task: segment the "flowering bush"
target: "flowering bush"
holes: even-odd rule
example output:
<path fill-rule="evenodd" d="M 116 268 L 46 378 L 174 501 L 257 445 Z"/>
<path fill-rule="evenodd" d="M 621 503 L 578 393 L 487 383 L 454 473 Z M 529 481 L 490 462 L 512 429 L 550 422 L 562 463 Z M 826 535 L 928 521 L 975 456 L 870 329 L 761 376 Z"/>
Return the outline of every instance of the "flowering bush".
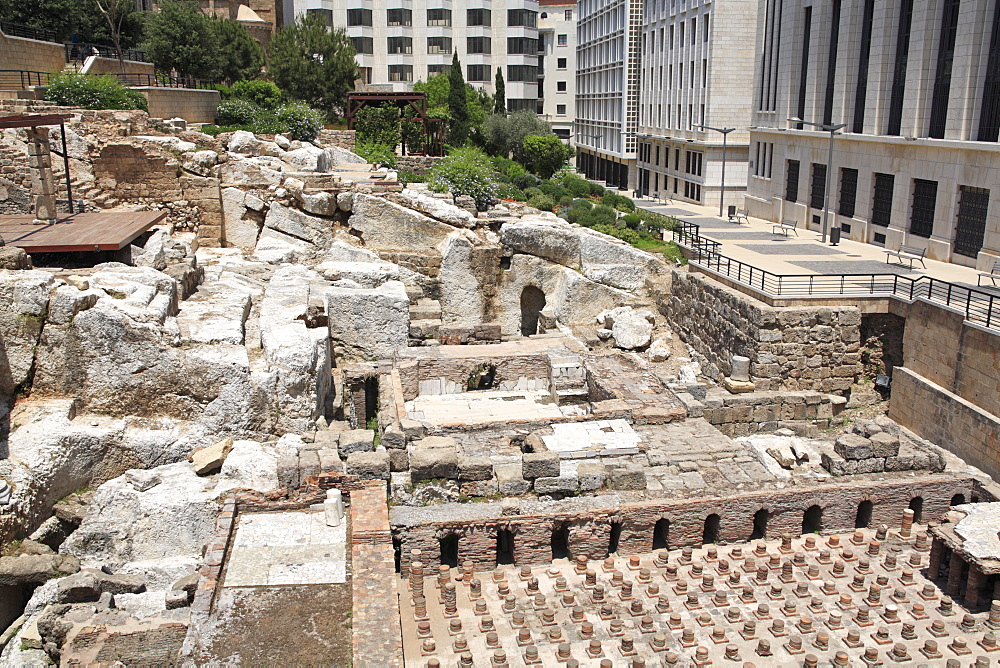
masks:
<path fill-rule="evenodd" d="M 90 109 L 108 109 L 131 110 L 136 109 L 148 111 L 148 103 L 143 95 L 122 85 L 115 77 L 108 75 L 98 76 L 73 73 L 52 75 L 43 98 L 59 105 Z"/>
<path fill-rule="evenodd" d="M 501 189 L 496 174 L 488 157 L 481 151 L 471 146 L 453 150 L 451 154 L 442 160 L 433 168 L 428 186 L 433 192 L 450 192 L 454 199 L 461 195 L 471 196 L 476 202 L 477 209 L 483 211 L 497 201 Z"/>

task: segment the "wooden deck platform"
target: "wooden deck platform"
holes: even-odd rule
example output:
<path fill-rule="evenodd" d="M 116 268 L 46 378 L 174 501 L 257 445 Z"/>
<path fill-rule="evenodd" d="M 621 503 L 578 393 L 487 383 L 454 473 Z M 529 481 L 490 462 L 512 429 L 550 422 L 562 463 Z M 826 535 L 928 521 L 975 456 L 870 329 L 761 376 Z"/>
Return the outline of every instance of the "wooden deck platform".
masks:
<path fill-rule="evenodd" d="M 113 251 L 121 249 L 167 217 L 168 211 L 113 212 L 92 212 L 61 216 L 58 223 L 48 225 L 34 224 L 32 215 L 10 215 L 0 216 L 0 235 L 7 245 L 18 247 L 29 253 L 60 253 L 86 251 Z"/>

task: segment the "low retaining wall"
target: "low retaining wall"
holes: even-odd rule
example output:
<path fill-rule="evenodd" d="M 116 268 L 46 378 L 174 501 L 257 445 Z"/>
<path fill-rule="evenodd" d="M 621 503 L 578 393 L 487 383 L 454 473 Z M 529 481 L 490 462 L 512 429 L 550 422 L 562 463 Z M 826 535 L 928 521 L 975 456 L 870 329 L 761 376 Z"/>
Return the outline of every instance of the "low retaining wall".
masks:
<path fill-rule="evenodd" d="M 393 533 L 401 548 L 403 570 L 408 568 L 412 549 L 420 549 L 420 560 L 433 572 L 440 564 L 440 540 L 453 534 L 458 538 L 458 562 L 473 561 L 477 570 L 492 570 L 496 564 L 499 531 L 510 531 L 515 565 L 545 565 L 552 561 L 552 532 L 567 528 L 569 558 L 582 554 L 591 559 L 606 559 L 613 522 L 620 525 L 618 556 L 652 552 L 655 526 L 662 518 L 668 521 L 668 549 L 701 545 L 706 518 L 713 514 L 719 515 L 718 543 L 746 541 L 754 532 L 754 514 L 761 509 L 768 511 L 766 536 L 801 535 L 804 511 L 816 505 L 822 509 L 821 532 L 853 532 L 859 504 L 864 500 L 873 502 L 871 525 L 897 526 L 912 498 L 923 498 L 923 521 L 936 519 L 946 513 L 955 494 L 987 501 L 994 497 L 972 478 L 939 474 L 894 481 L 875 480 L 844 482 L 791 490 L 769 490 L 728 497 L 687 500 L 667 500 L 643 504 L 615 505 L 612 497 L 607 508 L 583 511 L 501 516 L 500 504 L 479 504 L 478 519 L 408 522 L 409 518 L 448 513 L 448 506 L 415 509 L 400 507 L 392 509 Z"/>
<path fill-rule="evenodd" d="M 787 428 L 803 436 L 814 437 L 820 428 L 825 428 L 846 403 L 844 398 L 816 392 L 757 392 L 725 396 L 710 396 L 699 402 L 689 395 L 680 396 L 691 417 L 703 417 L 727 436 L 736 437 L 759 433 L 772 433 L 778 429 Z"/>
<path fill-rule="evenodd" d="M 179 117 L 190 123 L 214 123 L 216 119 L 216 111 L 221 99 L 219 92 L 215 90 L 208 90 L 152 87 L 136 87 L 132 89 L 137 91 L 147 98 L 150 117 L 167 119 Z"/>
<path fill-rule="evenodd" d="M 897 367 L 894 371 L 889 417 L 924 438 L 958 455 L 968 463 L 981 469 L 996 479 L 1000 474 L 1000 417 L 990 413 L 905 367 Z"/>
<path fill-rule="evenodd" d="M 442 159 L 441 157 L 427 156 L 403 156 L 397 158 L 397 169 L 400 171 L 410 171 L 419 174 L 426 174 Z"/>
<path fill-rule="evenodd" d="M 57 72 L 62 70 L 65 65 L 65 59 L 64 48 L 62 44 L 18 37 L 12 37 L 0 32 L 0 61 L 2 69 L 38 72 Z"/>

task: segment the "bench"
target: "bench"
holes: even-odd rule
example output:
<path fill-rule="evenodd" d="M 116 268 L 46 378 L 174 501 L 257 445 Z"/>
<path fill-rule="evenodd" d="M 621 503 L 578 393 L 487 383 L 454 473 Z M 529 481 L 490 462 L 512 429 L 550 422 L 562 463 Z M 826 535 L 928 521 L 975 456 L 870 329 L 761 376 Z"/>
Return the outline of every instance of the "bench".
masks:
<path fill-rule="evenodd" d="M 992 268 L 989 272 L 978 273 L 977 285 L 982 286 L 982 282 L 983 278 L 989 278 L 994 286 L 997 286 L 997 280 L 1000 279 L 1000 261 L 995 261 Z"/>
<path fill-rule="evenodd" d="M 745 221 L 749 225 L 748 215 L 748 211 L 745 209 L 735 209 L 735 212 L 729 216 L 729 221 L 738 223 L 739 225 L 741 220 Z"/>
<path fill-rule="evenodd" d="M 785 219 L 780 222 L 780 223 L 772 225 L 772 233 L 776 234 L 779 231 L 787 237 L 789 231 L 793 231 L 797 237 L 797 225 L 798 221 Z"/>
<path fill-rule="evenodd" d="M 882 251 L 887 254 L 886 261 L 888 264 L 891 257 L 896 257 L 901 265 L 904 261 L 909 262 L 909 266 L 912 270 L 914 261 L 920 261 L 923 267 L 926 268 L 924 260 L 926 249 L 921 249 L 902 245 L 896 250 L 888 250 Z"/>

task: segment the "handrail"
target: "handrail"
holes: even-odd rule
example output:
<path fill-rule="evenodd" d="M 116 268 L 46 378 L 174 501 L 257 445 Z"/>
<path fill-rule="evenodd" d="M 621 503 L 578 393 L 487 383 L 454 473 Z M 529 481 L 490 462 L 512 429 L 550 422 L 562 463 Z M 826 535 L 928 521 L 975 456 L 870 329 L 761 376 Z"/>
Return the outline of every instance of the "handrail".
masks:
<path fill-rule="evenodd" d="M 682 221 L 672 232 L 673 241 L 691 250 L 693 254 L 689 262 L 771 297 L 817 296 L 828 295 L 882 295 L 899 297 L 908 301 L 923 299 L 961 312 L 968 321 L 993 329 L 1000 329 L 1000 297 L 977 288 L 964 286 L 928 276 L 913 278 L 894 273 L 820 274 L 789 275 L 775 273 L 724 255 L 719 251 L 720 243 L 700 235 L 700 227 L 694 223 Z"/>
<path fill-rule="evenodd" d="M 135 87 L 181 88 L 192 89 L 213 89 L 213 84 L 191 77 L 173 76 L 162 74 L 111 72 L 113 73 L 91 74 L 83 76 L 112 76 L 118 79 L 124 86 Z M 46 72 L 14 70 L 0 70 L 0 90 L 7 90 L 16 89 L 25 90 L 31 87 L 48 85 L 51 74 Z"/>
<path fill-rule="evenodd" d="M 0 20 L 0 30 L 6 35 L 10 37 L 18 37 L 50 42 L 57 42 L 56 35 L 54 31 L 13 22 Z"/>
<path fill-rule="evenodd" d="M 0 90 L 26 90 L 35 86 L 46 86 L 49 80 L 50 74 L 46 72 L 14 70 L 0 70 Z"/>
<path fill-rule="evenodd" d="M 90 56 L 95 55 L 103 58 L 114 59 L 118 59 L 118 54 L 114 47 L 99 44 L 87 43 L 64 43 L 65 58 L 68 63 L 81 62 Z M 130 61 L 147 62 L 147 57 L 144 51 L 135 49 L 122 49 L 122 58 Z"/>

